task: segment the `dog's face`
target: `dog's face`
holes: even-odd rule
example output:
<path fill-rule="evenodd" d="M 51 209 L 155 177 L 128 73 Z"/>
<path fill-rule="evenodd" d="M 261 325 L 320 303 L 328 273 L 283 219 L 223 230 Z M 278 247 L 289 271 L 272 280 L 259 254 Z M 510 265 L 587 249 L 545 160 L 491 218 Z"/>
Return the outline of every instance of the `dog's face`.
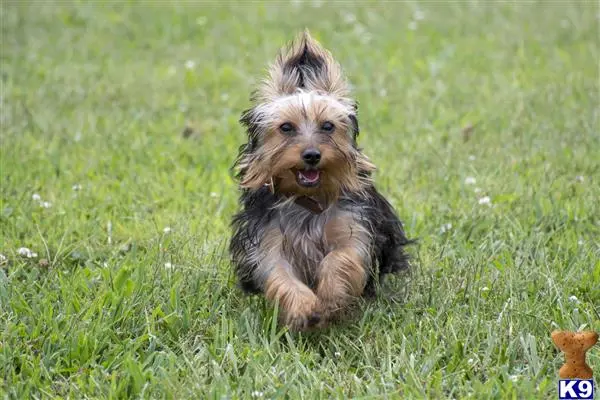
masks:
<path fill-rule="evenodd" d="M 339 66 L 327 51 L 322 48 L 305 32 L 271 67 L 269 77 L 254 96 L 255 106 L 244 113 L 241 120 L 248 130 L 249 141 L 242 149 L 237 165 L 240 170 L 241 186 L 254 191 L 272 180 L 278 191 L 288 194 L 316 196 L 332 200 L 343 190 L 359 192 L 368 180 L 368 174 L 375 168 L 356 146 L 358 127 L 355 103 L 347 97 L 348 90 Z"/>

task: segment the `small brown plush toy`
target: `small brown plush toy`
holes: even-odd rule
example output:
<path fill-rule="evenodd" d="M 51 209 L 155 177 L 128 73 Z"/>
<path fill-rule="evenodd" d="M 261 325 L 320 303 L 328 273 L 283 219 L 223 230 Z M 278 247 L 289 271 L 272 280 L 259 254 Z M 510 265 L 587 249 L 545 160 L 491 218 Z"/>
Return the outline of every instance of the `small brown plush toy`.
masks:
<path fill-rule="evenodd" d="M 592 369 L 586 364 L 585 359 L 586 351 L 592 347 L 598 340 L 598 333 L 590 331 L 579 332 L 559 331 L 555 331 L 550 334 L 553 341 L 560 350 L 565 353 L 565 364 L 560 368 L 559 373 L 560 378 L 565 379 L 591 379 L 593 375 Z"/>

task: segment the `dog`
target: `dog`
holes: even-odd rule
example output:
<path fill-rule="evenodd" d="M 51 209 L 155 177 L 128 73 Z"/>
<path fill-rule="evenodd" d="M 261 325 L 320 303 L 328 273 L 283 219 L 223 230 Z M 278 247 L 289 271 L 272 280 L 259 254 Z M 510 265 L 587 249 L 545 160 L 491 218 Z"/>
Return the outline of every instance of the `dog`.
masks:
<path fill-rule="evenodd" d="M 402 224 L 390 204 L 376 189 L 371 178 L 375 166 L 356 144 L 359 133 L 357 102 L 350 98 L 349 87 L 340 66 L 328 52 L 304 30 L 288 47 L 283 49 L 269 70 L 269 75 L 251 96 L 253 106 L 242 113 L 240 122 L 247 130 L 247 143 L 241 146 L 233 168 L 241 190 L 241 209 L 232 219 L 233 234 L 229 249 L 240 287 L 248 293 L 263 293 L 266 298 L 279 306 L 281 320 L 292 332 L 324 327 L 341 315 L 362 295 L 374 295 L 376 283 L 386 274 L 406 270 L 410 265 L 404 247 L 412 242 L 406 237 Z"/>

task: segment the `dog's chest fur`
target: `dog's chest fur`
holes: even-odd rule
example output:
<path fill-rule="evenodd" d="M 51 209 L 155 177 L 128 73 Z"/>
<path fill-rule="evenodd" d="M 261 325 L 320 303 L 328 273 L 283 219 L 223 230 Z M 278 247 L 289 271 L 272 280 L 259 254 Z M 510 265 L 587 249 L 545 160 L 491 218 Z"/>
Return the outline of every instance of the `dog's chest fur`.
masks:
<path fill-rule="evenodd" d="M 347 242 L 352 236 L 365 230 L 350 211 L 344 209 L 338 205 L 333 205 L 321 213 L 315 213 L 297 204 L 288 203 L 281 206 L 272 223 L 273 230 L 279 233 L 280 237 L 279 249 L 283 258 L 289 261 L 297 276 L 310 286 L 314 284 L 316 274 L 320 264 L 327 254 L 343 243 Z"/>
<path fill-rule="evenodd" d="M 325 227 L 339 212 L 337 208 L 325 210 L 324 212 L 317 214 L 310 211 L 296 204 L 286 205 L 278 214 L 274 223 L 279 225 L 279 229 L 281 234 L 281 248 L 282 254 L 286 259 L 295 261 L 304 264 L 310 271 L 319 263 L 330 250 L 330 246 L 325 237 Z"/>

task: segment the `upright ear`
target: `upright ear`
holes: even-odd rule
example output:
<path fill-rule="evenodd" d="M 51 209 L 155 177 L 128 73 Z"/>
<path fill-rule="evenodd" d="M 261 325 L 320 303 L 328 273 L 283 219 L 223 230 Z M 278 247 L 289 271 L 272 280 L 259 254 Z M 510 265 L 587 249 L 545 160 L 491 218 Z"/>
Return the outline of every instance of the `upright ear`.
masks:
<path fill-rule="evenodd" d="M 293 93 L 298 89 L 315 90 L 325 92 L 341 98 L 346 97 L 349 91 L 347 83 L 343 75 L 341 68 L 329 52 L 325 49 L 305 30 L 286 49 L 282 50 L 274 63 L 270 66 L 269 75 L 257 93 L 257 98 L 262 101 L 271 101 L 280 96 Z"/>

